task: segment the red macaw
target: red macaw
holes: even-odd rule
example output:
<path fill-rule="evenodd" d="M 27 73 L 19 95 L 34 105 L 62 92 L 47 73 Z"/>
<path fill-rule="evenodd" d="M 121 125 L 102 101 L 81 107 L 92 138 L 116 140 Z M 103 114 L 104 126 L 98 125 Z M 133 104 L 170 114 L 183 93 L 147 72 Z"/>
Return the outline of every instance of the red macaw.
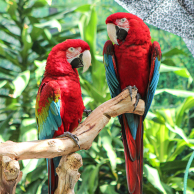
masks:
<path fill-rule="evenodd" d="M 42 82 L 39 88 L 36 100 L 35 114 L 38 128 L 39 135 L 39 139 L 43 139 L 54 138 L 63 134 L 71 137 L 77 144 L 77 137 L 70 133 L 77 127 L 79 123 L 82 119 L 82 115 L 85 108 L 83 103 L 78 71 L 76 68 L 83 67 L 83 72 L 85 72 L 89 67 L 91 63 L 91 57 L 89 45 L 85 41 L 78 39 L 70 39 L 56 45 L 51 51 L 48 57 L 44 75 Z M 49 193 L 53 194 L 57 186 L 57 178 L 55 170 L 59 163 L 61 157 L 57 157 L 52 159 L 47 159 L 48 174 L 49 186 Z"/>
<path fill-rule="evenodd" d="M 110 39 L 105 43 L 103 51 L 107 82 L 110 90 L 111 96 L 114 97 L 127 87 L 128 87 L 130 93 L 132 92 L 132 88 L 138 89 L 137 102 L 136 100 L 135 108 L 140 97 L 145 101 L 145 112 L 143 116 L 139 116 L 131 113 L 120 115 L 119 118 L 122 128 L 122 135 L 124 147 L 125 158 L 128 189 L 129 193 L 140 194 L 142 193 L 143 163 L 143 121 L 150 107 L 159 79 L 159 71 L 161 56 L 161 50 L 158 42 L 151 43 L 151 38 L 149 29 L 141 18 L 129 13 L 116 13 L 109 16 L 106 20 L 108 34 Z"/>

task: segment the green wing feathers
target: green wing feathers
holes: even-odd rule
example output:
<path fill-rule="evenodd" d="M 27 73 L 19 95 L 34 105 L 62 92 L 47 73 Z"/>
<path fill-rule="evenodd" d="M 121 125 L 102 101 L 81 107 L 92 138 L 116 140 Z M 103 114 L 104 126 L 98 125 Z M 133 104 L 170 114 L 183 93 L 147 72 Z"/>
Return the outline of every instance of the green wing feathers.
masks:
<path fill-rule="evenodd" d="M 58 130 L 62 123 L 60 112 L 61 97 L 61 93 L 60 88 L 57 82 L 53 81 L 49 81 L 51 82 L 45 83 L 43 82 L 40 87 L 37 96 L 36 100 L 35 113 L 38 129 L 39 135 L 39 139 L 53 138 L 54 132 Z"/>

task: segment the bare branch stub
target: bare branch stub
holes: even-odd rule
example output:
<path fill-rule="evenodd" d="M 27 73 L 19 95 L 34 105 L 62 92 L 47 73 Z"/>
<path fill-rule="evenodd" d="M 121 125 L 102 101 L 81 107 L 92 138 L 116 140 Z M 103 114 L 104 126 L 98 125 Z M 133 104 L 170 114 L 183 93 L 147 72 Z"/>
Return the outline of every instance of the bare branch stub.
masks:
<path fill-rule="evenodd" d="M 7 156 L 3 156 L 0 162 L 0 194 L 14 194 L 15 192 L 16 187 L 17 183 L 21 180 L 22 176 L 22 172 L 20 170 L 19 162 L 15 160 L 14 160 Z"/>
<path fill-rule="evenodd" d="M 56 172 L 58 176 L 58 186 L 55 192 L 55 194 L 74 194 L 74 188 L 76 183 L 79 179 L 80 178 L 80 174 L 78 171 L 78 170 L 83 164 L 81 155 L 77 154 L 78 153 L 75 153 L 68 155 L 61 158 L 59 165 L 56 170 Z"/>

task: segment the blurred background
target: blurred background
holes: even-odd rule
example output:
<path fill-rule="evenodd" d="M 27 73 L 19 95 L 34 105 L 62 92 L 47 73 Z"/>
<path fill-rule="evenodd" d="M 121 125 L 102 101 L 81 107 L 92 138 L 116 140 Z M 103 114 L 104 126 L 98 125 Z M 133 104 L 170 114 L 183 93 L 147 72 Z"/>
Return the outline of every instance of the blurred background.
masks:
<path fill-rule="evenodd" d="M 111 98 L 106 81 L 102 55 L 103 45 L 108 38 L 106 30 L 105 19 L 111 14 L 117 12 L 127 12 L 113 0 L 85 0 L 79 1 L 73 0 L 0 0 L 0 142 L 9 140 L 16 141 L 29 141 L 38 139 L 35 120 L 35 102 L 37 91 L 41 81 L 47 57 L 52 47 L 56 44 L 71 38 L 80 38 L 86 41 L 90 45 L 92 57 L 92 67 L 84 74 L 80 73 L 80 79 L 85 107 L 93 110 L 98 106 Z M 193 82 L 194 72 L 194 59 L 180 37 L 148 25 L 151 31 L 152 41 L 159 41 L 163 53 L 160 78 L 157 91 L 149 113 L 144 122 L 144 183 L 143 188 L 145 194 L 183 194 L 183 178 L 186 165 L 194 147 L 194 86 Z M 103 129 L 93 143 L 91 148 L 86 151 L 79 151 L 83 158 L 84 165 L 80 168 L 81 177 L 76 185 L 75 194 L 128 194 L 125 175 L 124 152 L 121 137 L 121 127 L 116 117 Z M 20 161 L 20 166 L 23 173 L 22 181 L 17 186 L 16 194 L 48 194 L 47 171 L 45 159 Z M 194 193 L 194 161 L 189 172 L 187 194 Z"/>

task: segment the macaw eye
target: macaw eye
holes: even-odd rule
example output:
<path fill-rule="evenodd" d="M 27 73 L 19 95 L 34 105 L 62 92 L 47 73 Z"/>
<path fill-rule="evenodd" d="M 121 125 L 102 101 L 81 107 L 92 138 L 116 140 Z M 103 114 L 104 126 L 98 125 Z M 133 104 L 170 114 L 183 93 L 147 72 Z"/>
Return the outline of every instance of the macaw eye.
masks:
<path fill-rule="evenodd" d="M 71 47 L 68 49 L 68 51 L 73 52 L 74 52 L 75 48 Z"/>
<path fill-rule="evenodd" d="M 123 18 L 119 21 L 124 22 L 126 21 L 126 18 Z"/>

